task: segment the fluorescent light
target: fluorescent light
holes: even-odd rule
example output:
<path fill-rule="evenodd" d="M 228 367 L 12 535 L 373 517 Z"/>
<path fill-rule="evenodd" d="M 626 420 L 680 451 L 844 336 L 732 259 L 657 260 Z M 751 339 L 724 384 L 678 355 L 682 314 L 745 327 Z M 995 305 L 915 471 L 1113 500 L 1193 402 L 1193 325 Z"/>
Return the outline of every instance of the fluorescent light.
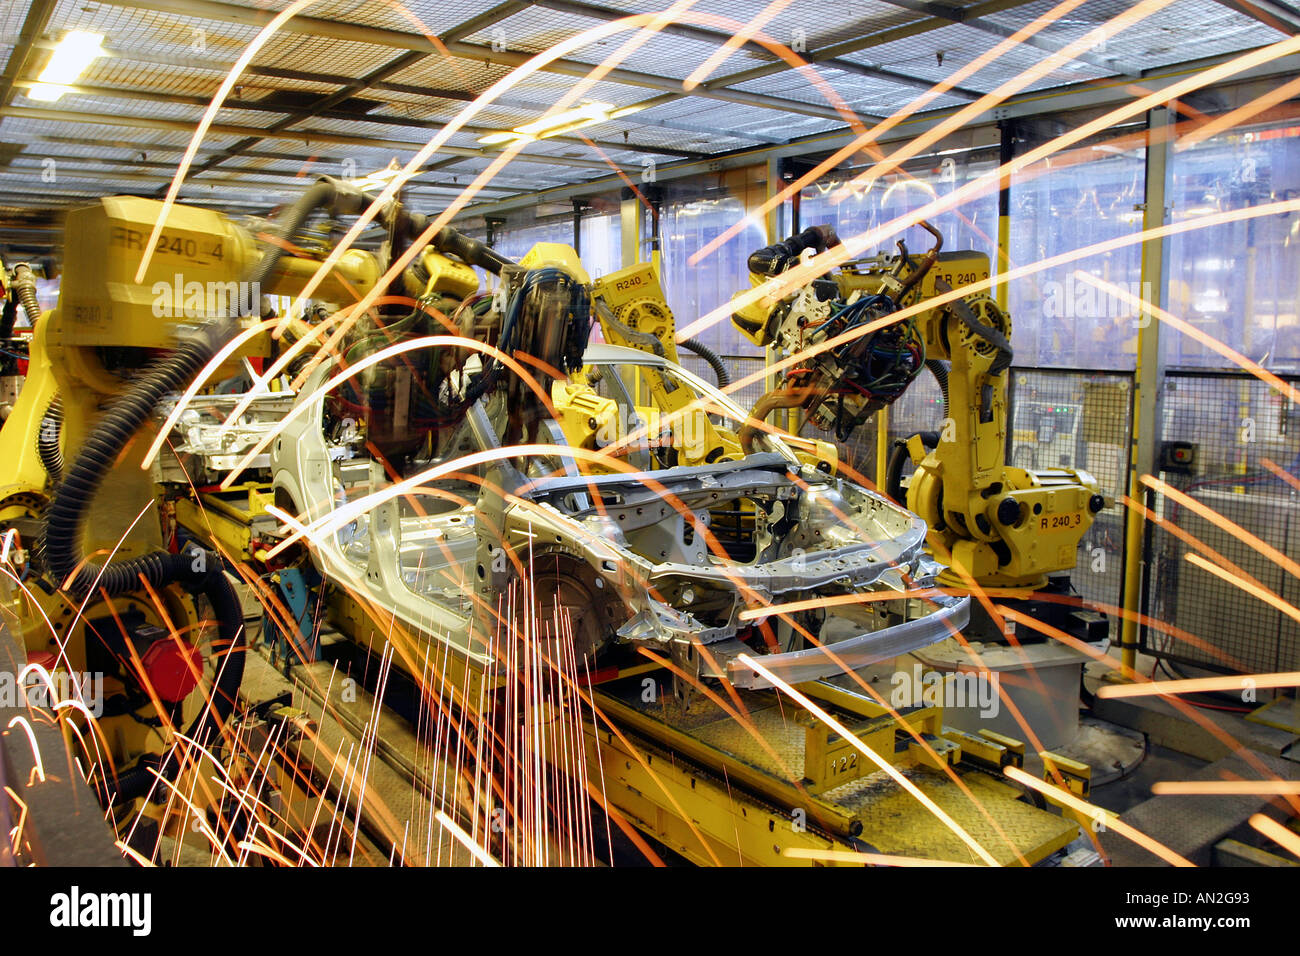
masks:
<path fill-rule="evenodd" d="M 556 132 L 563 128 L 572 128 L 578 125 L 584 126 L 603 121 L 614 108 L 612 104 L 590 103 L 553 115 L 544 117 L 516 128 L 515 132 L 520 134 L 542 136 Z"/>
<path fill-rule="evenodd" d="M 80 30 L 73 30 L 64 36 L 55 48 L 49 61 L 27 94 L 29 98 L 52 103 L 69 91 L 68 85 L 76 81 L 90 64 L 94 60 L 105 53 L 101 45 L 104 35 Z"/>
<path fill-rule="evenodd" d="M 478 142 L 484 145 L 500 145 L 511 142 L 541 139 L 587 126 L 608 121 L 616 115 L 624 115 L 634 110 L 626 108 L 619 110 L 612 104 L 592 102 L 515 127 L 512 131 L 500 131 L 487 134 L 479 138 Z"/>
<path fill-rule="evenodd" d="M 403 169 L 394 158 L 386 168 L 365 175 L 351 180 L 352 185 L 363 191 L 378 189 L 384 189 L 392 180 L 403 176 Z M 407 178 L 413 178 L 420 173 L 416 172 Z"/>
<path fill-rule="evenodd" d="M 531 137 L 522 137 L 518 134 L 513 132 L 495 132 L 479 138 L 478 142 L 485 145 L 498 145 L 510 142 L 516 139 L 526 139 Z"/>

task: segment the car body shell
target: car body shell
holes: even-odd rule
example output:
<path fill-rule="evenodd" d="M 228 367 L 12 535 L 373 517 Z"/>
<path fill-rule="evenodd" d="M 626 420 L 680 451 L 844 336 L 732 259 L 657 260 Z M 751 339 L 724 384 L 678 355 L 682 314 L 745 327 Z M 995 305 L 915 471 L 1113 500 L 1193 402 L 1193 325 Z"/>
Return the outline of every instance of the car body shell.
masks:
<path fill-rule="evenodd" d="M 495 600 L 513 572 L 497 555 L 503 544 L 526 558 L 540 549 L 585 563 L 599 588 L 609 588 L 624 610 L 610 641 L 658 647 L 681 659 L 704 660 L 699 672 L 745 687 L 769 686 L 767 680 L 739 660 L 747 653 L 784 680 L 795 682 L 843 674 L 948 637 L 967 622 L 970 601 L 932 589 L 939 566 L 924 553 L 925 522 L 875 492 L 802 463 L 778 438 L 764 439 L 768 450 L 736 461 L 626 473 L 583 474 L 580 461 L 557 450 L 558 469 L 542 478 L 524 476 L 504 452 L 485 463 L 490 478 L 474 496 L 461 494 L 435 514 L 413 514 L 396 492 L 438 485 L 439 462 L 394 487 L 376 462 L 349 458 L 324 432 L 326 397 L 320 387 L 332 369 L 324 365 L 313 374 L 297 401 L 311 406 L 290 420 L 272 445 L 270 459 L 276 494 L 312 532 L 312 559 L 326 580 L 356 591 L 479 666 L 489 665 L 486 649 L 470 639 L 476 607 Z M 641 365 L 664 368 L 740 422 L 746 416 L 727 396 L 674 363 L 638 350 L 592 344 L 584 355 L 587 366 L 621 370 Z M 752 560 L 731 560 L 710 531 L 712 510 L 724 502 L 744 500 L 754 506 Z M 489 460 L 500 442 L 489 411 L 480 401 L 467 415 L 461 449 Z M 762 654 L 744 640 L 761 620 L 771 621 L 782 638 L 779 652 Z M 369 488 L 389 485 L 388 494 L 349 502 L 340 474 L 365 472 Z M 824 611 L 798 617 L 765 610 L 773 605 L 830 598 Z M 791 620 L 819 629 L 814 641 L 797 635 Z M 851 597 L 884 591 L 892 596 L 888 615 L 883 601 Z"/>

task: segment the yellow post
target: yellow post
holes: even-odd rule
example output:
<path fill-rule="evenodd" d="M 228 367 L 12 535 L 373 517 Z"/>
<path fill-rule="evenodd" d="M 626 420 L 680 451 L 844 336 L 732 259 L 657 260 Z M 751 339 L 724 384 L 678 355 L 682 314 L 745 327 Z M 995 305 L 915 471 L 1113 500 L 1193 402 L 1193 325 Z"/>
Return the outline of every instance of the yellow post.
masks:
<path fill-rule="evenodd" d="M 641 214 L 639 199 L 634 197 L 622 200 L 620 205 L 621 263 L 623 268 L 633 265 L 640 261 L 639 255 Z"/>
<path fill-rule="evenodd" d="M 889 409 L 887 405 L 881 408 L 876 414 L 877 437 L 875 482 L 877 489 L 883 490 L 885 486 L 885 477 L 889 453 L 889 439 L 888 435 L 889 417 Z"/>
<path fill-rule="evenodd" d="M 999 276 L 1004 275 L 1009 269 L 1011 179 L 1009 173 L 1000 176 L 998 204 L 999 211 L 996 254 L 993 271 Z M 1014 157 L 1014 126 L 1012 121 L 1003 121 L 998 125 L 1001 139 L 999 161 L 1004 168 Z M 1009 311 L 1008 302 L 1008 285 L 1004 282 L 998 282 L 994 287 L 994 297 L 999 308 L 1005 313 Z"/>
<path fill-rule="evenodd" d="M 1156 406 L 1160 359 L 1159 324 L 1149 313 L 1139 316 L 1128 483 L 1128 494 L 1133 501 L 1141 501 L 1145 492 L 1139 478 L 1155 469 Z M 1143 553 L 1144 521 L 1141 515 L 1130 509 L 1126 521 L 1124 573 L 1122 606 L 1127 614 L 1121 624 L 1121 663 L 1130 670 L 1136 666 L 1138 624 L 1134 615 L 1140 610 L 1142 576 L 1145 563 Z M 1159 228 L 1165 222 L 1167 165 L 1171 117 L 1166 107 L 1159 107 L 1149 113 L 1143 230 Z M 1141 277 L 1143 298 L 1159 307 L 1165 296 L 1163 239 L 1142 243 Z"/>

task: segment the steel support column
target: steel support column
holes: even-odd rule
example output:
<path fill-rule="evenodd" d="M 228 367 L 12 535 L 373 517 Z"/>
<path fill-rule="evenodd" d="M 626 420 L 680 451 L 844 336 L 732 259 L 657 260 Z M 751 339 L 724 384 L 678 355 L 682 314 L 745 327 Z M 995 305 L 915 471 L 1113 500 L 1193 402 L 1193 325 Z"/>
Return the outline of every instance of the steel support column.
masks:
<path fill-rule="evenodd" d="M 1144 487 L 1140 481 L 1142 475 L 1154 473 L 1158 435 L 1157 405 L 1161 373 L 1160 324 L 1148 313 L 1139 316 L 1128 481 L 1128 495 L 1134 501 L 1144 500 Z M 1148 113 L 1143 230 L 1151 230 L 1164 226 L 1167 216 L 1168 163 L 1175 112 L 1167 107 L 1160 107 Z M 1136 662 L 1138 626 L 1135 615 L 1143 610 L 1140 606 L 1146 563 L 1143 553 L 1144 521 L 1140 513 L 1130 509 L 1126 517 L 1122 608 L 1127 612 L 1121 624 L 1121 660 L 1126 667 L 1133 668 Z M 1162 306 L 1166 290 L 1165 238 L 1145 241 L 1142 245 L 1141 272 L 1142 296 L 1154 306 Z"/>

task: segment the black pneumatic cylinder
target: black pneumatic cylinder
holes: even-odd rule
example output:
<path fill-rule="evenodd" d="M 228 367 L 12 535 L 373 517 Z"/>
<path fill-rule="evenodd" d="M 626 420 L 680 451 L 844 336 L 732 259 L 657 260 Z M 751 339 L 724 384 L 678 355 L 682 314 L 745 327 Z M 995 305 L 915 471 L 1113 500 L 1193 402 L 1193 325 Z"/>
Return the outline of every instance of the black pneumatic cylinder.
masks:
<path fill-rule="evenodd" d="M 832 225 L 816 225 L 808 228 L 785 240 L 762 248 L 754 252 L 749 256 L 747 264 L 750 272 L 757 275 L 775 276 L 784 271 L 806 250 L 811 249 L 817 254 L 839 244 L 838 237 Z"/>

